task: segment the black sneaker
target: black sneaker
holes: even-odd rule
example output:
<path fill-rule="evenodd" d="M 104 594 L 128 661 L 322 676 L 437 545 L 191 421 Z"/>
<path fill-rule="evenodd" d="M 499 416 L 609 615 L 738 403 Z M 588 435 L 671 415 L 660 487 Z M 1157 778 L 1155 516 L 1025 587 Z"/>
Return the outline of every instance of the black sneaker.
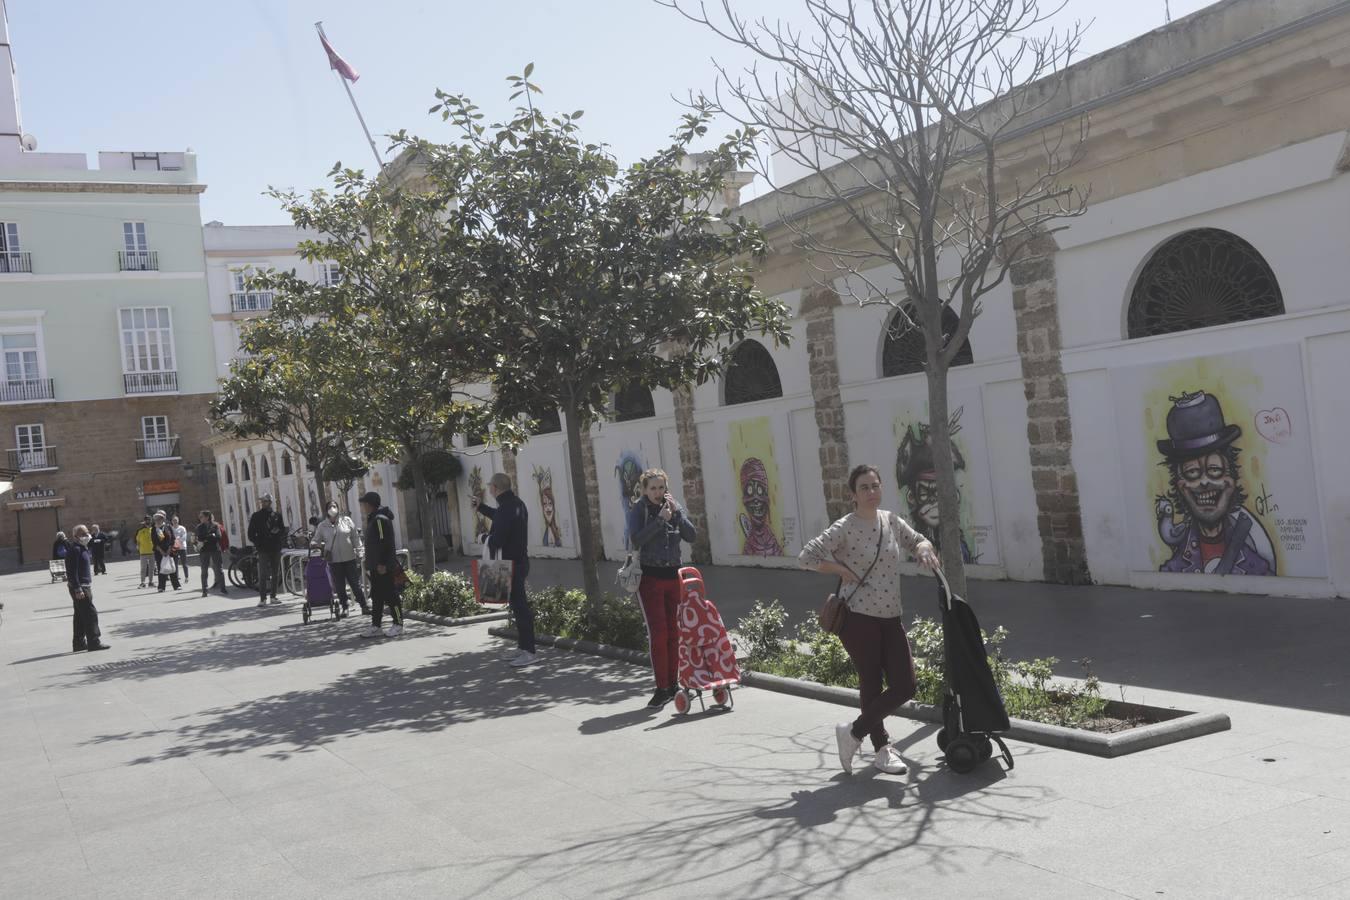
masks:
<path fill-rule="evenodd" d="M 673 690 L 657 688 L 647 706 L 649 709 L 659 709 L 664 707 L 664 705 L 672 699 L 674 694 Z"/>

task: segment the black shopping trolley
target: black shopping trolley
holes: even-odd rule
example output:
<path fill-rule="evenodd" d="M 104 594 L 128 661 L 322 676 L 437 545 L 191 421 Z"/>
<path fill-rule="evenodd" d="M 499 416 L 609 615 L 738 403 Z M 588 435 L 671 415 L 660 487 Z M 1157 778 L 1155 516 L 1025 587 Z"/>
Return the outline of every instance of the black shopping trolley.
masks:
<path fill-rule="evenodd" d="M 938 733 L 937 742 L 949 768 L 958 773 L 967 774 L 992 756 L 993 743 L 997 743 L 1007 768 L 1012 769 L 1015 761 L 999 734 L 1009 730 L 1010 723 L 1003 700 L 991 671 L 980 626 L 973 611 L 963 598 L 954 594 L 941 570 L 937 570 L 944 641 L 944 695 L 942 711 L 943 726 Z"/>

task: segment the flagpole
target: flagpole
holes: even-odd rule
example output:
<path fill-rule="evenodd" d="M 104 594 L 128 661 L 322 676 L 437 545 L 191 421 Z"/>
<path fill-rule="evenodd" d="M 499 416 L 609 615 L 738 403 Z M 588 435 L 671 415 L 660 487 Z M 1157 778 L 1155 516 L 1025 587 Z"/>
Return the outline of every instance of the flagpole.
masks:
<path fill-rule="evenodd" d="M 340 73 L 336 73 L 345 90 L 374 156 L 377 162 L 377 168 L 382 169 L 384 164 L 366 123 L 347 81 Z M 323 29 L 322 22 L 318 20 L 315 24 L 316 29 L 322 38 L 326 41 L 326 35 Z"/>

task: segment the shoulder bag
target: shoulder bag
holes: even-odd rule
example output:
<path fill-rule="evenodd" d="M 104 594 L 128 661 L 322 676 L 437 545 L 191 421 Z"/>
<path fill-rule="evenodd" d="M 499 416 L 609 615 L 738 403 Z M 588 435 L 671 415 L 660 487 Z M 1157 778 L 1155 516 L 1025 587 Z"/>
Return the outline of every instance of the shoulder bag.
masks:
<path fill-rule="evenodd" d="M 637 593 L 639 588 L 642 576 L 640 561 L 640 551 L 637 547 L 627 554 L 626 559 L 617 572 L 616 581 L 621 589 L 630 595 Z M 644 505 L 644 528 L 647 522 L 647 512 Z"/>
<path fill-rule="evenodd" d="M 843 581 L 841 577 L 834 593 L 827 597 L 819 613 L 819 623 L 822 630 L 838 635 L 842 632 L 849 613 L 848 601 L 863 585 L 878 561 L 885 533 L 885 523 L 882 519 L 879 523 L 879 533 L 876 552 L 872 561 L 847 598 L 840 596 Z"/>

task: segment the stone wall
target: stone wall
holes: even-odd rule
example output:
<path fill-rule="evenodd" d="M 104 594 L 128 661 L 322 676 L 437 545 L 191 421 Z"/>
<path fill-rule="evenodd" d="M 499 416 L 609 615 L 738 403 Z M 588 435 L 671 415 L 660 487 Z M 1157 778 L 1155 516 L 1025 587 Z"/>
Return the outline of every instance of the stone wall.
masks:
<path fill-rule="evenodd" d="M 1091 582 L 1084 543 L 1078 485 L 1072 462 L 1072 435 L 1066 379 L 1062 367 L 1055 257 L 1058 248 L 1051 235 L 1042 235 L 1025 248 L 1009 270 L 1018 335 L 1017 339 L 1026 401 L 1031 471 L 1037 506 L 1045 580 L 1053 583 L 1086 584 Z"/>
<path fill-rule="evenodd" d="M 702 472 L 702 458 L 694 412 L 694 402 L 691 388 L 685 387 L 673 392 L 675 411 L 675 422 L 677 431 L 685 507 L 697 528 L 697 536 L 692 548 L 691 559 L 695 565 L 710 565 L 712 560 L 705 488 Z"/>
<path fill-rule="evenodd" d="M 805 295 L 799 315 L 806 321 L 808 369 L 819 439 L 820 472 L 828 517 L 833 522 L 847 514 L 851 508 L 846 484 L 850 463 L 837 359 L 834 311 L 841 304 L 837 294 L 829 289 L 819 289 Z"/>

